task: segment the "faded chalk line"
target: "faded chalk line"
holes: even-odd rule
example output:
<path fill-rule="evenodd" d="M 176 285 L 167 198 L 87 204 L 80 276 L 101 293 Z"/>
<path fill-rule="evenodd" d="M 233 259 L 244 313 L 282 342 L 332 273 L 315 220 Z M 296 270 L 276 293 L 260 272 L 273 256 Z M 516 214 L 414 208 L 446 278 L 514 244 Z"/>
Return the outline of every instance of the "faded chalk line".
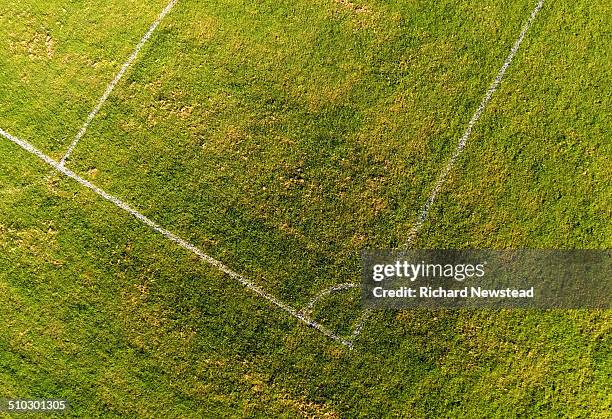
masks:
<path fill-rule="evenodd" d="M 110 82 L 94 108 L 89 114 L 87 118 L 75 136 L 67 151 L 60 161 L 59 164 L 63 166 L 74 150 L 80 140 L 86 132 L 89 126 L 104 104 L 114 89 L 129 67 L 137 57 L 140 51 L 166 15 L 170 12 L 177 2 L 179 0 L 171 0 L 159 15 L 157 19 L 153 22 L 144 36 L 136 46 L 132 53 L 116 75 L 114 79 Z"/>
<path fill-rule="evenodd" d="M 360 286 L 359 284 L 351 283 L 344 283 L 329 287 L 318 293 L 315 297 L 311 299 L 307 306 L 300 310 L 301 313 L 311 313 L 317 303 L 323 298 L 335 292 L 347 290 L 355 288 L 359 288 Z"/>
<path fill-rule="evenodd" d="M 358 321 L 354 329 L 350 339 L 351 343 L 359 336 L 365 325 L 374 312 L 372 309 L 367 309 L 365 310 L 364 310 L 362 315 Z"/>
<path fill-rule="evenodd" d="M 0 128 L 0 135 L 42 160 L 57 171 L 72 179 L 131 215 L 155 231 L 187 250 L 195 254 L 202 260 L 234 279 L 247 288 L 285 311 L 300 321 L 317 330 L 326 336 L 352 349 L 352 342 L 337 335 L 327 328 L 285 303 L 281 301 L 250 280 L 239 274 L 221 262 L 208 255 L 192 244 L 159 225 L 118 198 L 104 191 L 78 175 L 57 161 L 48 156 L 28 142 L 13 136 Z"/>
<path fill-rule="evenodd" d="M 335 285 L 325 289 L 313 297 L 308 304 L 302 309 L 299 312 L 305 315 L 310 315 L 312 312 L 316 304 L 322 299 L 336 292 L 344 291 L 357 288 L 360 288 L 360 284 L 354 283 L 344 283 Z M 358 319 L 349 339 L 351 343 L 358 337 L 366 323 L 373 313 L 373 309 L 366 309 Z"/>
<path fill-rule="evenodd" d="M 430 195 L 427 199 L 421 210 L 419 217 L 409 233 L 407 241 L 403 247 L 406 248 L 415 240 L 429 213 L 431 207 L 455 164 L 457 159 L 463 151 L 475 125 L 480 118 L 487 105 L 500 84 L 507 70 L 515 56 L 523 40 L 531 26 L 536 16 L 543 6 L 544 0 L 539 0 L 508 55 L 494 80 L 488 89 L 479 106 L 471 118 L 463 135 L 460 139 L 454 152 L 439 176 Z"/>
<path fill-rule="evenodd" d="M 486 92 L 479 106 L 471 118 L 465 131 L 459 141 L 455 150 L 438 178 L 430 195 L 423 206 L 419 216 L 417 220 L 409 232 L 407 242 L 401 247 L 406 248 L 411 246 L 416 238 L 428 215 L 431 207 L 444 184 L 456 161 L 463 151 L 475 125 L 480 118 L 490 100 L 500 84 L 506 72 L 537 15 L 543 6 L 545 0 L 539 0 L 536 5 L 514 44 L 492 83 Z M 372 309 L 365 309 L 363 315 L 354 330 L 351 339 L 351 343 L 358 337 L 366 323 L 373 313 Z"/>

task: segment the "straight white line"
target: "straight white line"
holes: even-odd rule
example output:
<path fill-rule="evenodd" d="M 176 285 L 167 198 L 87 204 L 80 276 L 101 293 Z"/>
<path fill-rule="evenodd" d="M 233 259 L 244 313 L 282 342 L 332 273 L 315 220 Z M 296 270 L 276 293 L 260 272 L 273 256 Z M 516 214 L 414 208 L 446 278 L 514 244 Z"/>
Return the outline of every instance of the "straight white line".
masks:
<path fill-rule="evenodd" d="M 166 15 L 170 12 L 177 2 L 179 0 L 171 0 L 159 15 L 157 19 L 153 22 L 146 33 L 137 45 L 128 59 L 123 65 L 113 80 L 109 84 L 93 110 L 89 113 L 87 118 L 75 136 L 67 151 L 60 161 L 59 163 L 63 166 L 74 150 L 80 140 L 86 132 L 89 126 L 99 111 L 131 64 L 133 63 L 140 51 Z"/>
<path fill-rule="evenodd" d="M 410 232 L 407 241 L 403 247 L 407 248 L 413 243 L 417 236 L 428 215 L 430 208 L 445 182 L 457 159 L 464 149 L 473 128 L 481 116 L 492 96 L 499 86 L 506 71 L 510 65 L 533 22 L 536 16 L 543 6 L 545 0 L 539 0 L 525 25 L 498 73 L 490 86 L 476 111 L 471 118 L 463 135 L 460 139 L 454 152 L 444 169 L 439 176 L 431 193 L 424 205 L 422 209 L 419 217 Z M 355 328 L 351 337 L 351 343 L 358 337 L 366 323 L 374 312 L 370 309 L 366 309 L 362 317 Z"/>
<path fill-rule="evenodd" d="M 94 185 L 42 152 L 26 141 L 13 136 L 0 128 L 0 135 L 42 160 L 57 171 L 72 179 L 131 215 L 155 231 L 187 250 L 195 254 L 202 260 L 234 279 L 247 288 L 280 308 L 307 325 L 317 330 L 326 336 L 352 349 L 352 342 L 344 339 L 337 335 L 327 328 L 319 323 L 310 319 L 305 315 L 287 304 L 281 301 L 251 281 L 236 272 L 221 262 L 208 255 L 192 244 L 159 225 L 124 202 Z"/>
<path fill-rule="evenodd" d="M 409 233 L 407 241 L 403 247 L 406 248 L 415 240 L 429 213 L 431 207 L 455 164 L 457 159 L 463 151 L 475 125 L 480 118 L 487 105 L 500 84 L 507 70 L 515 56 L 523 40 L 531 26 L 536 16 L 543 6 L 544 0 L 539 0 L 536 5 L 517 39 L 494 80 L 488 89 L 479 106 L 471 118 L 463 135 L 460 139 L 454 152 L 439 176 L 430 195 L 426 201 L 416 222 Z"/>

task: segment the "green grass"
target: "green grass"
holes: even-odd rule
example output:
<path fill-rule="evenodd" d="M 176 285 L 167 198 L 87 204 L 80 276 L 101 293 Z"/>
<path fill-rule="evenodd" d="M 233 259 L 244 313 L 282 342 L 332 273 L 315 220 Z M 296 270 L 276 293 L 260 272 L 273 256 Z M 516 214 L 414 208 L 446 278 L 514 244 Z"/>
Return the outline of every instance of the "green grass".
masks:
<path fill-rule="evenodd" d="M 439 246 L 462 246 L 500 248 L 609 248 L 612 244 L 612 203 L 612 175 L 609 169 L 612 152 L 612 124 L 606 114 L 612 107 L 612 96 L 604 87 L 612 78 L 610 67 L 612 49 L 604 39 L 612 27 L 603 16 L 611 7 L 602 2 L 567 4 L 562 3 L 546 7 L 508 75 L 481 121 L 446 191 L 430 217 L 432 222 L 421 237 L 420 245 Z"/>
<path fill-rule="evenodd" d="M 153 44 L 97 120 L 73 156 L 72 163 L 82 173 L 94 171 L 96 183 L 138 205 L 145 214 L 180 233 L 216 257 L 240 269 L 286 300 L 303 304 L 322 287 L 358 280 L 359 252 L 363 247 L 387 247 L 400 245 L 441 166 L 503 59 L 524 21 L 526 5 L 498 6 L 489 1 L 492 16 L 515 16 L 496 25 L 484 18 L 462 31 L 465 20 L 480 13 L 482 5 L 463 6 L 415 4 L 394 10 L 354 13 L 333 2 L 304 2 L 300 8 L 275 1 L 256 6 L 232 2 L 221 8 L 190 5 L 188 1 L 165 21 Z"/>
<path fill-rule="evenodd" d="M 63 153 L 111 79 L 165 4 L 163 0 L 146 1 L 132 0 L 81 0 L 68 2 L 57 0 L 3 0 L 0 15 L 0 80 L 0 124 L 5 130 L 19 133 L 22 137 L 30 139 L 50 153 Z"/>
<path fill-rule="evenodd" d="M 298 308 L 326 286 L 359 279 L 359 251 L 365 247 L 392 247 L 401 244 L 440 171 L 534 5 L 531 1 L 505 2 L 343 2 L 315 0 L 247 2 L 228 0 L 209 5 L 192 0 L 180 0 L 107 102 L 70 159 L 68 166 Z M 221 416 L 349 417 L 386 416 L 431 417 L 606 416 L 610 408 L 610 311 L 576 310 L 377 311 L 351 351 L 313 331 L 85 189 L 3 140 L 0 150 L 0 397 L 69 398 L 74 416 L 216 417 Z M 579 0 L 546 3 L 434 207 L 416 245 L 423 247 L 609 248 L 612 241 L 610 195 L 611 80 L 610 5 Z M 59 158 L 108 83 L 165 2 L 29 2 L 10 2 L 0 20 L 0 127 Z M 346 334 L 359 313 L 353 293 L 332 295 L 314 310 L 317 321 Z M 47 33 L 53 40 L 52 54 L 47 54 Z"/>

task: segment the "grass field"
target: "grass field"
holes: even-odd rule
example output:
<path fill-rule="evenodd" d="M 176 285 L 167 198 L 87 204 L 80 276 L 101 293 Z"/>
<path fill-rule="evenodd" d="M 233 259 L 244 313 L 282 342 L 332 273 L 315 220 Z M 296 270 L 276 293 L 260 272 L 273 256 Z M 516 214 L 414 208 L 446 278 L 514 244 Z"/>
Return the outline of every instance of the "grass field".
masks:
<path fill-rule="evenodd" d="M 296 311 L 332 285 L 359 282 L 361 249 L 402 247 L 439 176 L 535 6 L 535 1 L 424 1 L 264 0 L 256 2 L 178 0 L 132 63 L 66 161 L 66 167 L 221 262 Z M 67 398 L 73 416 L 214 417 L 375 417 L 384 416 L 429 417 L 608 416 L 611 408 L 610 310 L 416 310 L 375 312 L 355 339 L 352 350 L 307 325 L 1 136 L 0 139 L 0 398 Z M 612 7 L 604 0 L 545 1 L 441 190 L 412 246 L 424 248 L 609 248 L 612 243 L 612 93 Z M 0 128 L 60 161 L 97 101 L 168 1 L 103 0 L 2 0 L 0 31 Z M 309 318 L 343 338 L 350 338 L 362 315 L 356 290 L 333 293 L 318 303 Z"/>

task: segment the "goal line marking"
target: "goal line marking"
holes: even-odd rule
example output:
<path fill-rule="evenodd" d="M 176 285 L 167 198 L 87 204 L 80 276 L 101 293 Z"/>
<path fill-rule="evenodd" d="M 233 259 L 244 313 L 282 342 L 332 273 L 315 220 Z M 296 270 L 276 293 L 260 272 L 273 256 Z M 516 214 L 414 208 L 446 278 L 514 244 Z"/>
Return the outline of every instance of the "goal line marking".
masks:
<path fill-rule="evenodd" d="M 517 52 L 527 33 L 544 3 L 544 0 L 539 0 L 536 5 L 514 44 L 510 52 L 489 88 L 486 92 L 480 104 L 470 120 L 465 131 L 459 141 L 456 148 L 442 171 L 437 179 L 432 191 L 423 206 L 417 220 L 409 232 L 407 242 L 401 247 L 406 248 L 414 241 L 428 216 L 431 207 L 446 181 L 458 158 L 462 153 L 465 147 L 475 125 L 477 123 L 494 94 L 498 88 L 508 68 L 512 62 Z"/>
<path fill-rule="evenodd" d="M 65 154 L 58 163 L 63 166 L 68 158 L 70 157 L 77 145 L 86 132 L 91 123 L 127 70 L 134 61 L 145 44 L 150 38 L 163 19 L 174 7 L 178 0 L 171 0 L 159 15 L 157 19 L 153 22 L 146 33 L 141 39 L 127 60 L 122 66 L 112 81 L 107 85 L 106 89 L 91 112 L 88 114 L 87 118 L 75 136 Z"/>
<path fill-rule="evenodd" d="M 120 199 L 106 192 L 75 173 L 59 162 L 48 156 L 28 142 L 18 138 L 0 129 L 0 135 L 37 157 L 62 174 L 74 180 L 124 211 L 166 238 L 198 256 L 202 260 L 226 274 L 256 294 L 272 303 L 300 321 L 320 332 L 324 335 L 352 349 L 352 342 L 339 336 L 323 325 L 311 319 L 307 316 L 289 305 L 283 302 L 247 278 L 231 269 L 220 261 L 208 255 L 194 245 L 159 225 Z"/>
<path fill-rule="evenodd" d="M 483 97 L 479 106 L 471 118 L 464 133 L 460 139 L 454 152 L 439 176 L 430 195 L 423 206 L 419 216 L 416 222 L 410 230 L 407 241 L 402 247 L 405 249 L 411 246 L 416 238 L 428 215 L 431 207 L 444 184 L 456 161 L 463 151 L 472 132 L 473 128 L 481 116 L 496 90 L 497 90 L 508 68 L 512 62 L 519 48 L 537 15 L 543 6 L 545 0 L 539 0 L 532 12 L 528 20 L 523 27 L 518 38 L 515 42 L 498 73 Z M 358 337 L 367 322 L 374 312 L 370 309 L 366 309 L 354 330 L 351 339 L 351 343 Z"/>

